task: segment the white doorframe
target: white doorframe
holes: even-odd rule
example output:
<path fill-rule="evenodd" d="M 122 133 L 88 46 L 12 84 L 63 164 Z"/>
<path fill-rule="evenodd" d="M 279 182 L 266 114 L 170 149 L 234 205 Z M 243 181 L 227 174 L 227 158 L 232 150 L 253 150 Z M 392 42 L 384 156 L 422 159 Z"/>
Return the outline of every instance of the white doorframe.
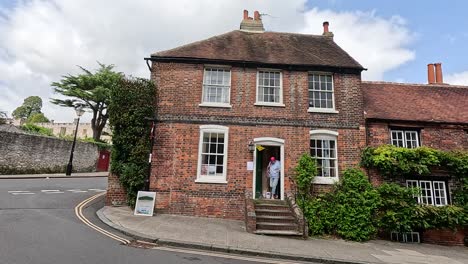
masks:
<path fill-rule="evenodd" d="M 280 148 L 280 160 L 281 164 L 280 181 L 280 195 L 281 193 L 280 199 L 284 201 L 284 156 L 285 158 L 284 151 L 284 140 L 279 138 L 267 137 L 261 137 L 259 138 L 255 138 L 253 141 L 255 148 L 253 158 L 254 165 L 253 176 L 253 196 L 251 197 L 255 198 L 256 182 L 256 165 L 257 167 L 256 161 L 257 145 L 270 146 L 279 146 Z"/>

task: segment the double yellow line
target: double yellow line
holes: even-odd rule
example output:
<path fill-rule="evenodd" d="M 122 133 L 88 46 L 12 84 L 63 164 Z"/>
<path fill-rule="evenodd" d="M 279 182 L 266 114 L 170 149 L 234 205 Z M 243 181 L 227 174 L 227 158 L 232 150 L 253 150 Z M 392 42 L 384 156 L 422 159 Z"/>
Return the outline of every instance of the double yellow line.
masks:
<path fill-rule="evenodd" d="M 90 203 L 94 200 L 106 194 L 106 192 L 102 192 L 102 193 L 97 194 L 89 198 L 88 198 L 80 203 L 75 207 L 75 213 L 78 218 L 86 225 L 95 230 L 105 235 L 126 245 L 130 244 L 130 240 L 120 237 L 116 235 L 97 226 L 89 221 L 83 214 L 83 209 Z"/>

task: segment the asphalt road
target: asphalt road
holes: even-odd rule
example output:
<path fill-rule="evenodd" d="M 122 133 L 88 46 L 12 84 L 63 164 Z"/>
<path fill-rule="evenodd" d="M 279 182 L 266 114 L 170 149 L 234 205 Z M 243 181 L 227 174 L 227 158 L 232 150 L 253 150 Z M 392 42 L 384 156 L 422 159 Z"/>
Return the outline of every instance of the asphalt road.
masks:
<path fill-rule="evenodd" d="M 103 235 L 83 224 L 76 216 L 74 210 L 75 206 L 85 199 L 94 195 L 106 189 L 107 183 L 107 178 L 72 178 L 68 179 L 0 179 L 0 264 L 42 264 L 67 263 L 71 264 L 84 263 L 114 264 L 123 263 L 197 263 L 218 264 L 265 263 L 267 262 L 248 261 L 230 258 L 207 256 L 203 254 L 190 254 L 154 249 L 146 249 L 122 245 L 117 241 Z M 116 233 L 97 219 L 95 211 L 103 206 L 103 200 L 101 199 L 83 211 L 85 216 L 95 224 Z"/>

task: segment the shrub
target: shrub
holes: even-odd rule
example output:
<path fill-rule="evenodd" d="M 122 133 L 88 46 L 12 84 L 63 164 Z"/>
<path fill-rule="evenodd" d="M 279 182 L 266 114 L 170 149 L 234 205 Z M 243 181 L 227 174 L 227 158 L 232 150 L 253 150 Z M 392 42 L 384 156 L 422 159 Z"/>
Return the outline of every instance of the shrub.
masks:
<path fill-rule="evenodd" d="M 385 231 L 390 232 L 408 232 L 413 231 L 418 224 L 416 221 L 416 212 L 417 202 L 413 196 L 418 190 L 409 189 L 393 183 L 385 183 L 376 188 L 381 198 L 381 203 L 378 212 L 377 218 L 378 226 Z"/>
<path fill-rule="evenodd" d="M 415 221 L 418 227 L 422 229 L 437 229 L 444 228 L 455 229 L 460 226 L 468 225 L 468 214 L 463 208 L 456 206 L 452 205 L 442 206 L 438 207 L 430 205 L 418 205 L 415 211 Z"/>
<path fill-rule="evenodd" d="M 145 181 L 150 169 L 148 161 L 148 156 L 151 150 L 150 139 L 150 125 L 146 118 L 155 116 L 155 87 L 153 83 L 145 79 L 137 78 L 123 79 L 121 85 L 112 88 L 111 93 L 111 98 L 109 106 L 109 121 L 113 136 L 113 142 L 111 156 L 111 171 L 117 175 L 121 184 L 126 190 L 128 204 L 133 207 L 135 203 L 137 192 L 143 189 Z"/>
<path fill-rule="evenodd" d="M 54 136 L 53 133 L 52 129 L 42 127 L 32 124 L 27 123 L 27 124 L 22 125 L 20 128 L 25 131 L 31 133 L 41 135 L 50 136 Z"/>

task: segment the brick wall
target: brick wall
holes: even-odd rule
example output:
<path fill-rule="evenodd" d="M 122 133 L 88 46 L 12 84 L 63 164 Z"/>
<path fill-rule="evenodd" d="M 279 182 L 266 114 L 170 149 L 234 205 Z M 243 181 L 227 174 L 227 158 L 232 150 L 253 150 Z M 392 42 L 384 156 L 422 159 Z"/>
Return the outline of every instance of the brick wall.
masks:
<path fill-rule="evenodd" d="M 229 126 L 227 184 L 218 184 L 196 183 L 200 129 L 198 124 L 169 123 L 162 123 L 157 125 L 154 150 L 153 163 L 150 188 L 158 193 L 156 208 L 160 211 L 169 213 L 208 216 L 239 219 L 243 219 L 244 195 L 245 190 L 252 190 L 253 182 L 253 171 L 246 171 L 246 163 L 253 160 L 253 154 L 249 152 L 247 146 L 251 139 L 268 136 L 285 139 L 285 158 L 284 162 L 285 182 L 285 191 L 290 190 L 291 183 L 290 178 L 301 154 L 309 152 L 309 128 L 264 126 Z M 338 156 L 340 172 L 349 167 L 356 166 L 359 161 L 359 151 L 363 146 L 364 136 L 358 137 L 360 130 L 344 129 L 338 129 Z M 330 186 L 319 185 L 318 188 L 326 188 Z M 345 148 L 353 148 L 354 152 L 349 151 Z"/>
<path fill-rule="evenodd" d="M 424 243 L 453 246 L 461 246 L 465 245 L 464 240 L 466 236 L 468 239 L 468 228 L 458 227 L 457 230 L 445 229 L 433 229 L 422 232 L 421 237 L 421 241 Z"/>
<path fill-rule="evenodd" d="M 57 138 L 19 133 L 0 131 L 0 174 L 19 174 L 42 173 L 52 173 L 65 172 L 65 168 L 69 160 L 72 145 L 72 141 L 68 141 Z M 96 145 L 89 143 L 77 142 L 74 151 L 73 170 L 80 172 L 88 172 L 96 170 L 96 164 L 98 157 L 98 149 Z"/>
<path fill-rule="evenodd" d="M 125 190 L 120 183 L 119 180 L 118 176 L 112 173 L 109 173 L 108 178 L 108 184 L 106 196 L 106 205 L 111 206 L 116 206 L 125 205 L 127 202 L 126 196 L 126 192 Z"/>

